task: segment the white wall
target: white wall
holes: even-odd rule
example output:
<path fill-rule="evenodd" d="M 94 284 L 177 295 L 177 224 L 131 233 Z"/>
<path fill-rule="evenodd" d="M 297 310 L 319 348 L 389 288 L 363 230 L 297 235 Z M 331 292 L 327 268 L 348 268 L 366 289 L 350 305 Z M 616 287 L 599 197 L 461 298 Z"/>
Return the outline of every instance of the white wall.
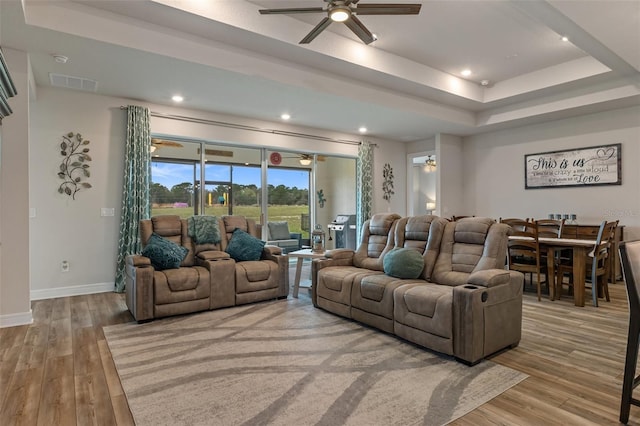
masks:
<path fill-rule="evenodd" d="M 402 144 L 391 144 L 372 141 L 378 145 L 374 148 L 373 184 L 374 194 L 373 213 L 397 213 L 402 216 L 406 215 L 407 172 L 406 161 L 406 146 Z M 384 201 L 382 188 L 383 182 L 383 168 L 385 163 L 389 163 L 393 171 L 394 177 L 393 181 L 395 194 L 391 196 L 390 202 Z"/>
<path fill-rule="evenodd" d="M 472 214 L 497 218 L 502 217 L 525 217 L 546 218 L 548 213 L 577 213 L 578 223 L 596 224 L 605 219 L 612 220 L 619 219 L 621 225 L 625 225 L 625 239 L 640 239 L 640 171 L 638 165 L 640 158 L 640 107 L 633 107 L 524 127 L 479 135 L 465 138 L 463 142 L 465 211 Z M 621 142 L 622 166 L 622 185 L 537 189 L 524 190 L 524 155 L 559 150 L 580 148 Z"/>
<path fill-rule="evenodd" d="M 119 109 L 125 100 L 86 94 L 76 91 L 39 87 L 37 101 L 31 103 L 30 205 L 37 215 L 30 220 L 30 250 L 32 262 L 31 275 L 31 294 L 33 299 L 112 290 L 114 281 L 120 216 L 123 173 L 124 142 L 126 133 L 126 112 Z M 90 142 L 88 146 L 92 160 L 89 164 L 91 176 L 87 180 L 93 188 L 80 190 L 73 201 L 70 197 L 56 192 L 61 181 L 57 176 L 62 157 L 59 150 L 63 135 L 71 131 L 82 134 Z M 101 208 L 114 208 L 115 216 L 101 217 Z M 65 259 L 70 265 L 70 272 L 61 272 L 61 263 Z"/>
<path fill-rule="evenodd" d="M 465 208 L 463 178 L 466 171 L 463 167 L 463 149 L 462 138 L 453 135 L 443 134 L 438 134 L 436 137 L 436 154 L 437 164 L 436 187 L 436 210 L 434 214 L 446 217 L 465 215 L 472 214 Z"/>
<path fill-rule="evenodd" d="M 329 235 L 328 224 L 335 219 L 338 214 L 356 214 L 356 159 L 329 157 L 326 160 L 318 163 L 317 173 L 316 190 L 322 189 L 327 201 L 322 209 L 316 202 L 317 221 L 322 225 L 323 230 L 326 234 L 327 249 L 335 248 L 335 235 L 332 234 L 333 240 L 329 242 Z"/>
<path fill-rule="evenodd" d="M 4 118 L 1 125 L 2 139 L 0 158 L 0 194 L 1 198 L 0 209 L 0 326 L 7 326 L 31 323 L 32 318 L 29 300 L 29 273 L 30 269 L 29 250 L 29 124 L 29 84 L 28 80 L 29 66 L 27 54 L 11 49 L 4 49 L 4 56 L 18 94 L 8 101 L 13 111 L 12 115 Z"/>

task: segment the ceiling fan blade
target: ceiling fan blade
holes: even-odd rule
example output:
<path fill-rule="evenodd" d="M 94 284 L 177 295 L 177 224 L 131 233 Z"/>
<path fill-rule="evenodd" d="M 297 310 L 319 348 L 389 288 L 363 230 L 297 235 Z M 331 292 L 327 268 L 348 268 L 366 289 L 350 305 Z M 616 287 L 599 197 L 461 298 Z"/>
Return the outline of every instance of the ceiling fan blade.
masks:
<path fill-rule="evenodd" d="M 260 9 L 259 12 L 261 14 L 286 14 L 307 13 L 311 13 L 326 12 L 326 9 L 319 7 L 314 7 L 310 8 L 293 8 L 271 9 Z"/>
<path fill-rule="evenodd" d="M 359 15 L 412 15 L 419 14 L 421 8 L 421 4 L 359 4 L 354 10 L 355 13 Z"/>
<path fill-rule="evenodd" d="M 325 29 L 332 23 L 332 21 L 329 17 L 325 17 L 310 33 L 299 42 L 299 44 L 308 44 L 314 39 Z"/>
<path fill-rule="evenodd" d="M 372 34 L 356 16 L 352 15 L 348 20 L 344 21 L 344 24 L 356 34 L 365 44 L 369 44 L 373 42 L 374 38 Z"/>
<path fill-rule="evenodd" d="M 177 142 L 168 140 L 165 140 L 154 138 L 151 139 L 151 144 L 156 146 L 159 147 L 163 146 L 170 147 L 174 147 L 179 148 L 183 147 L 183 145 Z"/>

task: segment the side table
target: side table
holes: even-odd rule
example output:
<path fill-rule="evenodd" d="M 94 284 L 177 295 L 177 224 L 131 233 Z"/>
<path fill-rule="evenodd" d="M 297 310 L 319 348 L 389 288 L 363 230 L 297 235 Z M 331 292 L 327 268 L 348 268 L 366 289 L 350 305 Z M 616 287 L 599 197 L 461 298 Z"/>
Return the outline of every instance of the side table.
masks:
<path fill-rule="evenodd" d="M 295 281 L 294 279 L 293 296 L 294 298 L 298 298 L 299 286 L 300 285 L 301 273 L 304 259 L 308 259 L 321 258 L 325 257 L 323 252 L 315 252 L 310 249 L 301 249 L 287 254 L 288 257 L 297 259 Z"/>

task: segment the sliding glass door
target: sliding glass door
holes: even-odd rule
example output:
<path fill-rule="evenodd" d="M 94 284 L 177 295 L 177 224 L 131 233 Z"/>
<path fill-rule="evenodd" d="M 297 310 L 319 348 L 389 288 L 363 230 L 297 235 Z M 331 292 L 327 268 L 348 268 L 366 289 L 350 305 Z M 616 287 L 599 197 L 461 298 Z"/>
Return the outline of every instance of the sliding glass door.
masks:
<path fill-rule="evenodd" d="M 214 144 L 176 139 L 152 138 L 151 215 L 176 214 L 182 217 L 203 214 L 220 216 L 225 215 L 240 215 L 250 218 L 263 225 L 263 238 L 267 240 L 267 222 L 286 221 L 291 233 L 301 233 L 302 245 L 308 245 L 309 234 L 318 223 L 327 234 L 328 249 L 332 247 L 333 236 L 326 226 L 339 215 L 355 215 L 355 158 L 349 158 L 307 154 L 290 151 L 281 151 Z"/>

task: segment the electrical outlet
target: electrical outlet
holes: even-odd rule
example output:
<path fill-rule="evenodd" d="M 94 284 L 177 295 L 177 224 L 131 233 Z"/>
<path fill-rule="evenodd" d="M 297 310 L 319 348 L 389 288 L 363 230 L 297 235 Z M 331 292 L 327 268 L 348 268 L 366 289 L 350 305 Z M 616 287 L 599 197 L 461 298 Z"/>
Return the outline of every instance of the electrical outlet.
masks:
<path fill-rule="evenodd" d="M 101 216 L 104 217 L 109 217 L 114 216 L 115 210 L 114 208 L 101 208 Z"/>
<path fill-rule="evenodd" d="M 61 272 L 68 272 L 70 268 L 69 262 L 65 260 L 64 259 L 61 263 Z"/>

